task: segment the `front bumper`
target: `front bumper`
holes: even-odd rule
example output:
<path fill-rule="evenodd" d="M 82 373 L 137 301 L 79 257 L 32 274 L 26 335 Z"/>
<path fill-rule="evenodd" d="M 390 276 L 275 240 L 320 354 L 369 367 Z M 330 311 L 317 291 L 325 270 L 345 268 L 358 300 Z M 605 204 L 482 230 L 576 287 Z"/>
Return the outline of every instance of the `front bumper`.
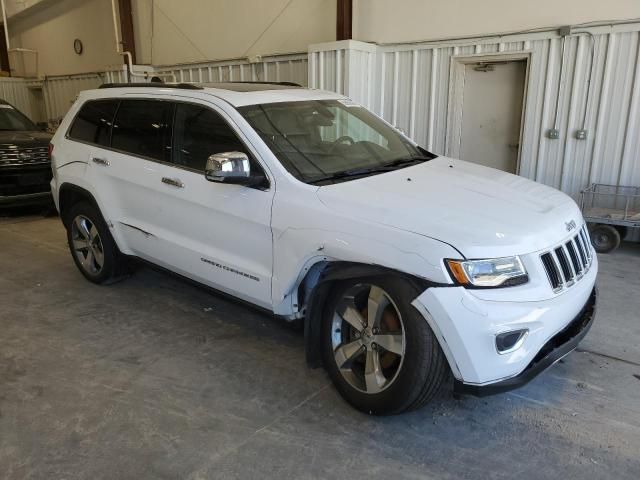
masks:
<path fill-rule="evenodd" d="M 560 293 L 543 299 L 522 298 L 523 289 L 517 295 L 517 287 L 491 291 L 491 296 L 461 287 L 432 287 L 426 290 L 411 303 L 423 315 L 437 338 L 446 356 L 459 390 L 462 384 L 468 392 L 495 385 L 497 390 L 519 385 L 532 378 L 574 348 L 588 330 L 588 324 L 560 343 L 553 343 L 555 339 L 563 338 L 562 333 L 587 311 L 589 304 L 595 302 L 594 290 L 597 273 L 597 258 L 594 257 L 593 263 L 585 275 L 574 285 Z M 529 333 L 516 350 L 499 353 L 496 346 L 496 335 L 524 329 Z"/>
<path fill-rule="evenodd" d="M 51 192 L 38 192 L 40 193 L 35 193 L 7 196 L 0 196 L 0 207 L 14 207 L 32 205 L 46 205 L 52 203 L 53 200 Z"/>
<path fill-rule="evenodd" d="M 31 165 L 25 165 L 17 167 L 4 167 L 0 168 L 0 207 L 13 207 L 31 205 L 42 205 L 51 203 L 52 197 L 49 183 L 52 177 L 51 165 L 47 164 Z"/>
<path fill-rule="evenodd" d="M 454 393 L 483 396 L 501 393 L 518 388 L 529 382 L 539 374 L 560 360 L 574 350 L 586 335 L 591 327 L 595 318 L 597 299 L 597 289 L 594 287 L 588 301 L 584 306 L 581 311 L 567 327 L 550 339 L 522 372 L 514 377 L 486 385 L 480 385 L 466 384 L 458 379 L 454 381 Z"/>

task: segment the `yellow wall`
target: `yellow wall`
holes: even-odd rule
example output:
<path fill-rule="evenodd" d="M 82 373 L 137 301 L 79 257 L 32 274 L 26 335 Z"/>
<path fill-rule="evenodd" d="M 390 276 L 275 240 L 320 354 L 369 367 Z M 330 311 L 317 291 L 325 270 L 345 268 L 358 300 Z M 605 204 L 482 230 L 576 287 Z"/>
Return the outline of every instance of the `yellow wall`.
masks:
<path fill-rule="evenodd" d="M 45 2 L 8 20 L 10 36 L 11 47 L 29 48 L 38 50 L 39 73 L 49 75 L 80 73 L 103 70 L 122 63 L 121 57 L 115 54 L 115 44 L 112 21 L 111 4 L 109 0 L 58 0 L 54 2 Z M 33 54 L 13 54 L 9 57 L 12 67 L 16 69 L 14 75 L 23 73 L 32 74 L 34 69 Z M 74 52 L 73 43 L 77 37 L 83 42 L 84 50 L 83 55 L 78 55 Z"/>
<path fill-rule="evenodd" d="M 305 52 L 309 44 L 335 40 L 336 0 L 134 0 L 133 7 L 138 62 L 158 65 L 244 57 L 251 55 L 282 53 Z"/>
<path fill-rule="evenodd" d="M 640 0 L 373 0 L 354 0 L 354 38 L 358 40 L 385 43 L 426 40 L 433 40 L 518 31 L 527 29 L 574 24 L 586 22 L 640 18 Z"/>
<path fill-rule="evenodd" d="M 251 55 L 304 52 L 310 44 L 335 40 L 336 0 L 132 0 L 138 63 L 159 65 L 245 57 Z M 640 18 L 640 0 L 354 0 L 354 39 L 382 43 L 441 39 L 497 33 L 593 21 Z M 35 48 L 39 53 L 39 73 L 49 75 L 78 73 L 109 69 L 122 64 L 122 58 L 115 53 L 110 0 L 7 0 L 12 47 Z M 12 54 L 11 59 L 17 73 L 34 73 L 33 56 L 29 54 Z M 78 57 L 73 50 L 73 41 L 77 37 L 84 43 L 84 53 Z"/>

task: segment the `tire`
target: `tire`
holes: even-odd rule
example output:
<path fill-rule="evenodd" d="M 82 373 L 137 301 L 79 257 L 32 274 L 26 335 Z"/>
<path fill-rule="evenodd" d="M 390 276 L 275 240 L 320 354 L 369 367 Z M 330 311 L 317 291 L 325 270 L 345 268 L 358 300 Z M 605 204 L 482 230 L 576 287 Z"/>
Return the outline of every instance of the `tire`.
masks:
<path fill-rule="evenodd" d="M 97 284 L 111 282 L 124 272 L 125 264 L 123 256 L 119 251 L 106 223 L 98 209 L 90 203 L 80 202 L 70 208 L 67 218 L 67 239 L 71 255 L 77 267 L 87 280 Z"/>
<path fill-rule="evenodd" d="M 590 229 L 591 241 L 596 252 L 601 253 L 608 253 L 618 248 L 621 242 L 621 237 L 619 232 L 614 226 L 603 224 L 597 224 Z"/>
<path fill-rule="evenodd" d="M 335 284 L 329 294 L 323 314 L 322 337 L 323 362 L 335 386 L 344 399 L 356 408 L 368 414 L 383 415 L 396 414 L 422 407 L 434 397 L 450 373 L 449 366 L 437 340 L 426 320 L 410 303 L 421 293 L 418 289 L 409 282 L 399 277 L 381 277 L 344 280 Z"/>
<path fill-rule="evenodd" d="M 620 236 L 621 240 L 624 240 L 628 232 L 628 227 L 624 226 L 615 226 L 614 228 L 617 230 Z"/>

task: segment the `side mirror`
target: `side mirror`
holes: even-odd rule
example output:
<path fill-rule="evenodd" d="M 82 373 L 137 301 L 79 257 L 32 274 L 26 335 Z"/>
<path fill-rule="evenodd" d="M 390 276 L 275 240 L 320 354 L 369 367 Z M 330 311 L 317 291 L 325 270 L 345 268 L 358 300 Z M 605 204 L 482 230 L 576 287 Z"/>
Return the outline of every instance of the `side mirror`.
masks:
<path fill-rule="evenodd" d="M 250 162 L 247 155 L 241 152 L 227 152 L 211 155 L 207 160 L 205 170 L 205 175 L 206 179 L 213 182 L 242 184 L 246 183 L 251 176 Z"/>

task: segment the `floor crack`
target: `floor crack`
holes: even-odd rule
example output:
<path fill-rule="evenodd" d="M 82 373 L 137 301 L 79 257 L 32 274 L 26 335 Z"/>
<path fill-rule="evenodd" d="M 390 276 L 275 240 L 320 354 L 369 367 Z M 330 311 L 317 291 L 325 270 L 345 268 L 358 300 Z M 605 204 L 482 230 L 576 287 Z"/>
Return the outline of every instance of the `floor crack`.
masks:
<path fill-rule="evenodd" d="M 640 367 L 640 363 L 614 356 L 586 349 L 581 349 L 577 348 L 575 352 L 587 353 L 602 357 L 609 359 L 618 361 L 631 365 L 635 366 Z"/>

